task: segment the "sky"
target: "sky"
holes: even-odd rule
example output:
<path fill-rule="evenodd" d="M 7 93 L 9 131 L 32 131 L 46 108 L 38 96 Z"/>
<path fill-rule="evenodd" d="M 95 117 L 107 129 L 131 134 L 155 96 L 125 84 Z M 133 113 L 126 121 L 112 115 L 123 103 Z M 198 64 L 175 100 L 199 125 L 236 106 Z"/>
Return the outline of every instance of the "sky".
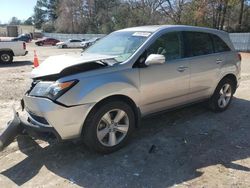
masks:
<path fill-rule="evenodd" d="M 15 16 L 16 17 L 21 20 L 25 20 L 31 16 L 33 15 L 33 10 L 37 0 L 0 0 L 0 21 L 2 24 L 7 23 L 9 22 L 11 18 Z"/>

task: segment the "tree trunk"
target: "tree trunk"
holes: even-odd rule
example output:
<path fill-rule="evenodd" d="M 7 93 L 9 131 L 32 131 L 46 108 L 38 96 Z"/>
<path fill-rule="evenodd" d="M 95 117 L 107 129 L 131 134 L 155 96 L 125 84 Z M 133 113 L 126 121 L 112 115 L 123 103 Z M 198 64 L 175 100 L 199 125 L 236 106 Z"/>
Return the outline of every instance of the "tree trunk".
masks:
<path fill-rule="evenodd" d="M 216 22 L 216 27 L 218 30 L 220 25 L 221 19 L 221 10 L 219 10 L 218 15 L 217 24 Z"/>
<path fill-rule="evenodd" d="M 217 13 L 218 13 L 216 27 L 218 30 L 220 28 L 221 18 L 222 4 L 222 0 L 220 0 L 219 5 L 217 9 Z"/>
<path fill-rule="evenodd" d="M 217 16 L 216 9 L 214 8 L 212 10 L 212 22 L 213 28 L 216 28 L 216 24 Z M 214 3 L 213 6 L 214 7 Z"/>
<path fill-rule="evenodd" d="M 225 0 L 224 2 L 223 11 L 222 9 L 223 13 L 222 11 L 222 17 L 220 26 L 220 30 L 223 30 L 224 25 L 225 21 L 225 17 L 227 10 L 228 4 L 228 0 Z"/>
<path fill-rule="evenodd" d="M 244 1 L 246 0 L 241 0 L 240 13 L 238 22 L 239 26 L 239 28 L 240 30 L 242 26 L 242 22 L 244 7 Z"/>

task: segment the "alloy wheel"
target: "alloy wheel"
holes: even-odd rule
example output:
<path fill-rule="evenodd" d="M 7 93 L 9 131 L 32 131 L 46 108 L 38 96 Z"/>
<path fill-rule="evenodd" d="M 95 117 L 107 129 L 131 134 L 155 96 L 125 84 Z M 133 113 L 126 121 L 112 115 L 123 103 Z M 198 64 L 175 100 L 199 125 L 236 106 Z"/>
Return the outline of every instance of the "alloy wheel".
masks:
<path fill-rule="evenodd" d="M 220 96 L 218 100 L 218 104 L 220 108 L 225 108 L 229 103 L 232 96 L 232 88 L 230 84 L 226 83 L 227 84 L 224 84 L 220 91 Z"/>
<path fill-rule="evenodd" d="M 97 137 L 100 143 L 105 146 L 111 147 L 116 145 L 120 143 L 126 136 L 128 132 L 129 128 L 129 118 L 126 112 L 120 109 L 113 109 L 103 115 L 97 127 Z"/>

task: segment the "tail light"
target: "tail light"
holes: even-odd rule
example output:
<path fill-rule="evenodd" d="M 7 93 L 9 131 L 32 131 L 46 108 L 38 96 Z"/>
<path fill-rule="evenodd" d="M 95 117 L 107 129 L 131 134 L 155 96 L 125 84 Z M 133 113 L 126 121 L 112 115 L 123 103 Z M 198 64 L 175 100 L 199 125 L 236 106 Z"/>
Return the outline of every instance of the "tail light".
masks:
<path fill-rule="evenodd" d="M 23 42 L 23 49 L 26 50 L 26 44 L 27 43 Z"/>
<path fill-rule="evenodd" d="M 242 59 L 241 55 L 242 54 L 238 53 L 238 58 L 240 62 Z"/>

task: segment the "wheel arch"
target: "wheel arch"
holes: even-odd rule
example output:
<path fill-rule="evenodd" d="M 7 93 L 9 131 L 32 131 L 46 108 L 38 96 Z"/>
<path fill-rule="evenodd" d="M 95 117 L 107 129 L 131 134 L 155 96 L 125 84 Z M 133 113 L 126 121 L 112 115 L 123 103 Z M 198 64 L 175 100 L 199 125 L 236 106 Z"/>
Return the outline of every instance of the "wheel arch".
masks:
<path fill-rule="evenodd" d="M 225 85 L 222 85 L 229 82 L 230 80 L 231 84 L 233 84 L 232 88 L 233 90 L 231 94 L 233 95 L 235 92 L 237 88 L 237 78 L 234 74 L 230 73 L 224 75 L 220 80 L 217 85 L 214 91 L 212 96 L 210 97 L 209 102 L 209 106 L 212 111 L 217 112 L 221 112 L 227 109 L 232 99 L 232 95 L 229 100 L 231 100 L 224 105 L 226 106 L 219 106 L 218 101 L 221 95 L 220 93 L 219 95 L 221 88 Z"/>
<path fill-rule="evenodd" d="M 234 85 L 234 89 L 233 87 L 234 90 L 233 92 L 234 94 L 237 88 L 237 83 L 238 85 L 237 80 L 237 78 L 234 74 L 230 73 L 228 74 L 226 74 L 220 81 L 224 79 L 231 79 L 229 80 L 233 81 Z"/>
<path fill-rule="evenodd" d="M 136 103 L 129 97 L 125 95 L 119 94 L 115 94 L 117 95 L 112 95 L 105 98 L 104 98 L 95 104 L 89 112 L 85 119 L 84 124 L 83 122 L 82 132 L 82 136 L 83 134 L 84 129 L 86 122 L 86 121 L 91 114 L 92 113 L 101 106 L 105 103 L 111 101 L 122 101 L 126 103 L 130 106 L 131 106 L 134 113 L 135 114 L 136 126 L 138 128 L 140 124 L 141 113 L 139 107 L 137 107 Z"/>
<path fill-rule="evenodd" d="M 12 49 L 4 48 L 5 49 L 1 49 L 0 52 L 0 53 L 5 52 L 10 52 L 13 57 L 14 55 L 14 53 Z"/>

